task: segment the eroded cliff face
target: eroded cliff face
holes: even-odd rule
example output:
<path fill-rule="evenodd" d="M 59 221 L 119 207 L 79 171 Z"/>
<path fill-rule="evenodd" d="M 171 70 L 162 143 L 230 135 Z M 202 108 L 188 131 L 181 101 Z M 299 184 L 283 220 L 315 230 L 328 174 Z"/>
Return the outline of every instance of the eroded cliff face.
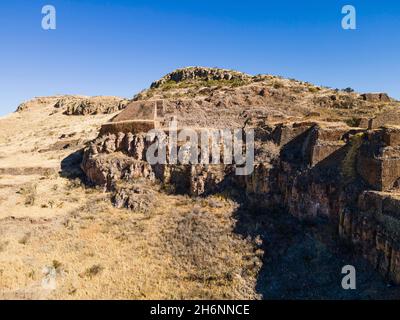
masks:
<path fill-rule="evenodd" d="M 358 194 L 356 206 L 348 206 L 340 212 L 339 232 L 342 238 L 352 243 L 356 248 L 368 261 L 388 279 L 396 284 L 400 284 L 399 235 L 399 217 L 400 209 L 398 184 L 399 174 L 399 140 L 400 128 L 386 127 L 380 129 L 366 132 L 363 137 L 363 141 L 359 150 L 356 166 L 358 174 L 367 185 L 366 190 Z"/>
<path fill-rule="evenodd" d="M 320 123 L 316 123 L 303 130 L 293 129 L 294 136 L 289 142 L 282 146 L 279 158 L 274 163 L 273 168 L 268 173 L 256 171 L 248 180 L 247 189 L 249 197 L 256 196 L 271 199 L 267 204 L 281 205 L 293 215 L 301 219 L 312 219 L 324 217 L 337 227 L 339 235 L 344 241 L 353 244 L 355 251 L 361 254 L 385 277 L 396 284 L 400 284 L 399 235 L 400 198 L 398 190 L 399 166 L 399 128 L 389 127 L 373 130 L 354 129 L 343 126 L 326 127 Z M 269 187 L 264 189 L 252 187 L 263 181 L 268 181 Z"/>
<path fill-rule="evenodd" d="M 195 165 L 173 164 L 157 164 L 151 165 L 146 160 L 146 153 L 153 142 L 146 139 L 146 134 L 142 133 L 136 134 L 119 132 L 117 135 L 108 133 L 96 139 L 85 151 L 82 166 L 82 168 L 91 182 L 102 187 L 106 190 L 111 191 L 115 189 L 119 182 L 128 182 L 137 179 L 144 178 L 151 182 L 157 181 L 167 188 L 172 188 L 179 193 L 187 193 L 193 195 L 199 195 L 219 191 L 223 189 L 222 184 L 227 185 L 233 183 L 234 167 L 231 165 L 215 164 L 203 165 L 199 164 Z M 178 147 L 178 152 L 183 152 L 182 147 Z M 169 163 L 169 158 L 167 155 L 167 163 Z"/>
<path fill-rule="evenodd" d="M 140 110 L 145 100 L 154 105 L 153 113 L 130 113 L 130 118 L 105 124 L 98 137 L 85 149 L 82 167 L 89 181 L 113 193 L 114 205 L 128 207 L 134 210 L 148 210 L 152 191 L 148 184 L 171 192 L 186 193 L 196 196 L 235 189 L 261 209 L 270 210 L 275 207 L 283 208 L 297 218 L 310 220 L 323 218 L 335 227 L 342 240 L 350 244 L 390 281 L 400 285 L 399 217 L 400 213 L 400 193 L 396 191 L 400 184 L 400 127 L 384 125 L 393 122 L 398 114 L 393 108 L 398 105 L 384 94 L 345 95 L 321 95 L 320 90 L 309 90 L 306 100 L 315 103 L 307 109 L 296 109 L 285 113 L 282 104 L 289 101 L 283 99 L 274 112 L 268 113 L 274 107 L 258 97 L 263 96 L 287 97 L 288 93 L 280 90 L 277 85 L 268 87 L 266 82 L 272 78 L 241 76 L 220 71 L 211 73 L 194 69 L 171 74 L 154 84 L 151 90 L 158 90 L 167 83 L 174 82 L 174 89 L 180 89 L 179 82 L 205 79 L 243 82 L 235 89 L 223 87 L 217 91 L 226 98 L 239 92 L 250 92 L 243 105 L 211 103 L 218 94 L 211 88 L 207 99 L 204 89 L 199 89 L 199 99 L 191 100 L 161 99 L 163 106 L 160 110 L 160 96 L 155 100 L 148 100 L 148 92 L 125 110 Z M 190 107 L 193 103 L 197 109 L 214 107 L 219 116 L 226 115 L 220 125 L 254 131 L 254 169 L 250 175 L 240 176 L 235 174 L 235 164 L 167 164 L 149 164 L 145 156 L 151 144 L 146 138 L 146 129 L 161 128 L 172 115 L 179 116 L 185 126 L 203 130 L 219 128 L 216 114 L 202 111 L 199 124 L 209 123 L 209 127 L 195 126 L 197 113 L 190 114 Z M 394 111 L 394 117 L 389 117 L 381 112 L 384 108 Z M 147 181 L 145 188 L 133 187 L 142 180 Z M 216 142 L 214 147 L 220 150 L 221 161 L 223 156 L 222 147 Z M 373 108 L 381 111 L 373 115 L 369 114 Z M 254 90 L 254 86 L 260 87 L 262 91 Z M 170 138 L 172 132 L 168 132 L 166 139 Z"/>

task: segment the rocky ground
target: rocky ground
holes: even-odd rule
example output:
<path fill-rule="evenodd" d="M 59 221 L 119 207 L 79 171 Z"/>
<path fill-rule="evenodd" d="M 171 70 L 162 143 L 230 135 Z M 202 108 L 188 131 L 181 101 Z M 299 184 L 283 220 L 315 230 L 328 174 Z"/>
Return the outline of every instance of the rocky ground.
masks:
<path fill-rule="evenodd" d="M 153 83 L 150 88 L 136 95 L 132 101 L 165 100 L 165 114 L 161 126 L 175 116 L 180 124 L 198 128 L 223 127 L 235 128 L 250 127 L 255 129 L 257 170 L 252 179 L 238 182 L 237 186 L 202 194 L 179 192 L 175 185 L 135 175 L 123 179 L 118 176 L 121 164 L 127 161 L 131 164 L 133 154 L 119 147 L 116 136 L 98 137 L 101 125 L 113 119 L 128 104 L 128 100 L 115 97 L 99 97 L 63 96 L 37 98 L 21 105 L 16 112 L 0 119 L 0 298 L 41 299 L 287 299 L 320 298 L 398 299 L 400 291 L 354 249 L 338 235 L 338 226 L 330 221 L 335 210 L 325 208 L 331 195 L 320 192 L 321 180 L 329 178 L 313 168 L 312 177 L 306 176 L 295 182 L 289 180 L 302 161 L 298 148 L 304 141 L 291 145 L 289 141 L 313 128 L 320 150 L 337 150 L 346 144 L 342 136 L 352 128 L 377 128 L 383 123 L 396 122 L 398 103 L 384 94 L 361 94 L 317 86 L 304 82 L 267 75 L 252 76 L 227 70 L 204 68 L 185 68 L 172 73 Z M 344 291 L 341 287 L 341 267 L 348 263 L 357 267 L 358 290 Z M 346 151 L 340 173 L 350 181 L 346 186 L 355 190 L 360 187 L 354 176 L 354 155 Z M 314 211 L 315 203 L 301 196 L 302 189 L 320 203 L 316 219 L 300 219 L 299 206 L 306 214 Z M 90 177 L 88 163 L 102 174 L 108 170 L 113 170 L 107 178 L 112 183 L 107 186 Z M 286 199 L 282 185 L 295 186 Z M 290 169 L 274 174 L 278 162 Z M 322 154 L 312 156 L 311 164 L 324 160 Z M 268 200 L 270 196 L 281 201 L 283 209 Z M 336 171 L 329 165 L 320 170 L 335 175 Z M 279 196 L 270 189 L 281 190 Z"/>

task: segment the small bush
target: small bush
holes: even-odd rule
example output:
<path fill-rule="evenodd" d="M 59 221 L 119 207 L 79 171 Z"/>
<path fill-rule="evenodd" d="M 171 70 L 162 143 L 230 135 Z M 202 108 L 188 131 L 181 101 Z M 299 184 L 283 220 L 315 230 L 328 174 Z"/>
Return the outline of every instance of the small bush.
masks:
<path fill-rule="evenodd" d="M 35 203 L 36 198 L 37 194 L 37 188 L 36 184 L 28 184 L 28 185 L 21 187 L 21 189 L 17 192 L 20 194 L 24 197 L 24 204 L 27 206 L 33 206 Z"/>
<path fill-rule="evenodd" d="M 75 179 L 69 181 L 67 187 L 68 191 L 69 190 L 80 188 L 83 186 L 82 182 L 79 178 L 75 178 Z"/>
<path fill-rule="evenodd" d="M 347 93 L 351 93 L 354 92 L 354 89 L 350 87 L 346 87 L 348 88 L 343 88 L 345 89 L 341 90 Z"/>
<path fill-rule="evenodd" d="M 91 278 L 97 275 L 101 272 L 102 272 L 104 268 L 100 265 L 96 264 L 89 268 L 84 272 L 84 276 Z"/>
<path fill-rule="evenodd" d="M 283 83 L 279 81 L 277 81 L 275 80 L 272 85 L 274 89 L 279 89 L 284 87 Z"/>
<path fill-rule="evenodd" d="M 161 89 L 164 91 L 167 91 L 173 89 L 177 87 L 177 82 L 176 82 L 172 80 L 166 82 L 162 85 Z"/>
<path fill-rule="evenodd" d="M 30 233 L 27 233 L 17 242 L 24 245 L 27 244 L 29 239 L 30 239 L 31 235 Z"/>
<path fill-rule="evenodd" d="M 358 127 L 360 124 L 360 118 L 353 117 L 349 119 L 348 119 L 345 121 L 347 125 L 349 125 L 351 127 Z"/>
<path fill-rule="evenodd" d="M 313 86 L 309 87 L 308 86 L 308 91 L 312 93 L 316 93 L 316 92 L 320 91 L 320 88 Z"/>

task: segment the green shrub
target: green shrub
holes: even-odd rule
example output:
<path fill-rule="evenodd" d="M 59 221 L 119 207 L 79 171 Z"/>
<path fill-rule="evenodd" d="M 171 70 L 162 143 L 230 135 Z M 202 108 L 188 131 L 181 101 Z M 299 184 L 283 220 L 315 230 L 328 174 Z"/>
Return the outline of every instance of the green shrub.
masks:
<path fill-rule="evenodd" d="M 319 87 L 311 86 L 312 87 L 308 87 L 308 91 L 312 93 L 315 93 L 321 90 L 320 89 Z"/>

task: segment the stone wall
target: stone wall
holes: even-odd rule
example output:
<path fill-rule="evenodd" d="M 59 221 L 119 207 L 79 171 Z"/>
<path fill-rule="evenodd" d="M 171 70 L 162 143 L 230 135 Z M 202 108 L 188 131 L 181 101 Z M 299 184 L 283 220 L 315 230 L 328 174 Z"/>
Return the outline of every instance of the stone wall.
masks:
<path fill-rule="evenodd" d="M 360 175 L 373 189 L 383 191 L 388 191 L 396 188 L 400 175 L 400 128 L 395 128 L 385 127 L 381 129 L 368 132 L 365 136 L 365 140 L 358 157 L 357 170 Z"/>
<path fill-rule="evenodd" d="M 388 194 L 377 192 L 365 191 L 359 197 L 359 204 L 357 210 L 343 210 L 340 215 L 339 232 L 340 236 L 345 240 L 353 244 L 357 251 L 366 259 L 385 277 L 393 283 L 400 284 L 400 239 L 399 235 L 400 227 L 399 215 L 400 204 L 400 200 Z"/>
<path fill-rule="evenodd" d="M 132 131 L 126 130 L 129 132 L 120 131 L 116 134 L 109 132 L 102 134 L 86 148 L 81 166 L 89 181 L 97 185 L 103 186 L 106 190 L 110 190 L 117 181 L 123 179 L 132 181 L 138 177 L 156 179 L 164 185 L 171 185 L 176 189 L 181 189 L 192 195 L 201 195 L 219 190 L 222 184 L 227 183 L 233 173 L 234 165 L 212 164 L 205 165 L 195 164 L 170 164 L 168 144 L 168 136 L 166 142 L 167 147 L 166 152 L 166 164 L 162 164 L 150 165 L 146 160 L 146 153 L 149 147 L 155 141 L 147 141 L 145 132 L 136 133 L 137 126 Z M 210 140 L 210 147 L 220 151 L 220 162 L 222 164 L 223 150 L 221 141 L 216 141 Z M 178 144 L 177 152 L 180 152 L 189 154 L 189 150 L 181 149 L 185 146 Z M 201 154 L 199 154 L 199 164 L 201 159 Z M 122 123 L 113 123 L 113 125 L 118 124 Z"/>
<path fill-rule="evenodd" d="M 400 285 L 400 222 L 400 195 L 397 199 L 395 188 L 400 177 L 399 145 L 400 141 L 400 129 L 389 127 L 373 130 L 351 128 L 341 123 L 311 122 L 273 124 L 262 131 L 256 131 L 256 160 L 253 174 L 243 177 L 235 176 L 233 165 L 152 165 L 146 162 L 145 155 L 149 145 L 144 132 L 138 133 L 134 130 L 129 131 L 107 132 L 97 138 L 85 151 L 82 166 L 89 180 L 98 185 L 102 185 L 107 190 L 112 190 L 119 181 L 133 182 L 143 178 L 172 188 L 173 192 L 186 193 L 197 196 L 236 188 L 243 192 L 249 201 L 261 207 L 281 207 L 300 219 L 312 220 L 318 217 L 324 217 L 337 227 L 338 233 L 343 240 L 348 242 L 388 279 Z M 274 146 L 280 150 L 276 153 L 271 152 L 266 156 L 264 150 Z M 133 204 L 125 192 L 121 202 Z"/>

